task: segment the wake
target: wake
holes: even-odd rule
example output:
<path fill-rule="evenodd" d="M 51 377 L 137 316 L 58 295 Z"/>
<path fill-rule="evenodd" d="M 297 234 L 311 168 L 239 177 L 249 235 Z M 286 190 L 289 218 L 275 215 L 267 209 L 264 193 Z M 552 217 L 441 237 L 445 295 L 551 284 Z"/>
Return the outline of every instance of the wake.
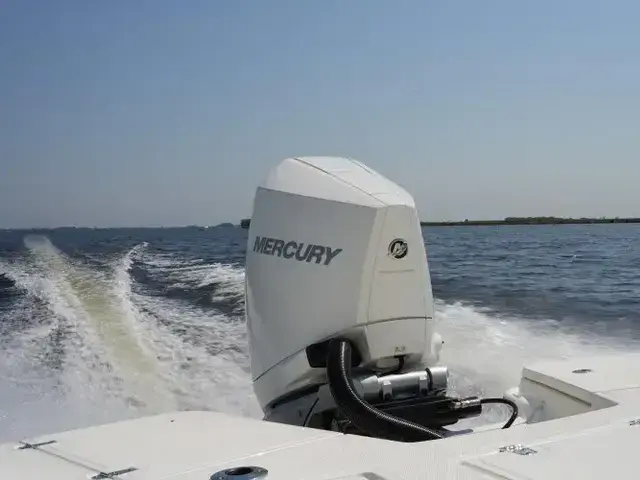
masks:
<path fill-rule="evenodd" d="M 144 242 L 114 258 L 104 260 L 105 269 L 98 270 L 80 259 L 67 256 L 45 237 L 26 237 L 26 255 L 0 265 L 0 274 L 23 293 L 10 312 L 0 314 L 0 320 L 16 326 L 0 343 L 0 441 L 172 410 L 214 410 L 258 418 L 262 416 L 251 387 L 249 358 L 243 314 L 243 268 L 194 260 L 186 262 L 175 256 L 152 253 Z M 451 369 L 450 388 L 455 395 L 501 396 L 505 389 L 517 385 L 522 367 L 531 361 L 592 355 L 638 348 L 637 344 L 622 338 L 611 340 L 584 331 L 566 331 L 555 321 L 534 321 L 516 317 L 504 317 L 458 303 L 436 302 L 436 329 L 445 341 L 440 361 Z M 149 293 L 131 277 L 131 269 L 135 265 L 170 282 L 168 288 L 199 289 L 211 287 L 212 300 L 235 304 L 232 314 Z M 482 419 L 486 422 L 503 418 L 499 406 Z"/>

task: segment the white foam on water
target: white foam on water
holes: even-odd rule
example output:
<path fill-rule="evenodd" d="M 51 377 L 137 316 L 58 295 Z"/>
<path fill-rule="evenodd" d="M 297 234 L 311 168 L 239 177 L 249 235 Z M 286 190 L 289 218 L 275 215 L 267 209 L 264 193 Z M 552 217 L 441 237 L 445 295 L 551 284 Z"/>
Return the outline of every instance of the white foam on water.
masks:
<path fill-rule="evenodd" d="M 565 328 L 560 322 L 549 320 L 534 320 L 511 316 L 503 317 L 489 311 L 471 307 L 458 303 L 448 304 L 436 300 L 436 329 L 443 337 L 444 343 L 439 363 L 450 367 L 450 394 L 462 396 L 502 397 L 505 390 L 519 384 L 522 368 L 526 365 L 542 360 L 558 360 L 583 356 L 587 362 L 590 356 L 615 353 L 621 351 L 638 349 L 640 344 L 623 338 L 612 339 L 592 335 L 588 332 Z M 506 407 L 491 405 L 485 408 L 486 413 L 480 418 L 464 424 L 470 425 L 501 421 L 507 418 Z"/>
<path fill-rule="evenodd" d="M 0 358 L 0 441 L 176 409 L 210 409 L 256 416 L 260 413 L 251 389 L 243 325 L 220 316 L 198 311 L 161 297 L 147 297 L 133 292 L 129 272 L 133 259 L 144 251 L 146 244 L 139 245 L 114 262 L 108 272 L 99 272 L 69 258 L 43 237 L 28 237 L 25 242 L 30 256 L 2 269 L 27 295 L 22 299 L 25 304 L 38 300 L 44 303 L 46 316 L 34 327 L 26 330 L 11 342 L 3 344 Z M 46 365 L 53 358 L 47 353 L 56 329 L 61 329 L 60 338 L 65 351 L 63 365 Z"/>
<path fill-rule="evenodd" d="M 70 428 L 90 422 L 112 419 L 119 407 L 112 404 L 119 384 L 103 362 L 104 350 L 91 329 L 85 328 L 87 314 L 80 299 L 88 278 L 82 275 L 70 278 L 71 269 L 64 256 L 45 238 L 29 237 L 25 242 L 31 254 L 20 264 L 16 263 L 6 272 L 27 295 L 22 299 L 23 304 L 43 305 L 40 311 L 33 307 L 30 313 L 39 314 L 38 322 L 2 347 L 0 364 L 1 392 L 9 392 L 8 397 L 0 400 L 0 410 L 6 413 L 0 424 L 0 438 L 7 439 L 32 435 L 48 431 Z M 56 348 L 64 348 L 67 354 L 62 364 L 57 364 Z M 24 315 L 17 305 L 9 315 Z"/>
<path fill-rule="evenodd" d="M 126 299 L 139 327 L 151 344 L 166 383 L 170 386 L 180 409 L 209 409 L 239 413 L 244 415 L 259 416 L 260 412 L 254 397 L 250 381 L 245 327 L 242 319 L 232 319 L 176 300 L 162 299 L 132 292 L 130 282 L 121 293 Z M 210 281 L 223 285 L 229 282 L 227 273 L 216 265 L 206 267 Z M 220 277 L 214 278 L 212 272 L 221 271 Z M 131 279 L 123 273 L 123 278 Z"/>

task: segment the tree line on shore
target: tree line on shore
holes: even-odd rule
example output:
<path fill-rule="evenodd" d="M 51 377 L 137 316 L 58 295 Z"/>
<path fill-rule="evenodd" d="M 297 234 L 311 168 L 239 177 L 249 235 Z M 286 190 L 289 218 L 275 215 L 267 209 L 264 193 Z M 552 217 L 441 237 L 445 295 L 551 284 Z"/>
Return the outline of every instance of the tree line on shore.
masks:
<path fill-rule="evenodd" d="M 589 218 L 585 217 L 577 218 L 568 218 L 549 216 L 541 216 L 539 217 L 507 217 L 501 220 L 470 220 L 466 219 L 462 221 L 442 221 L 434 222 L 425 221 L 421 222 L 421 226 L 448 226 L 493 225 L 548 225 L 571 224 L 604 224 L 627 223 L 640 223 L 640 218 L 622 218 L 618 217 L 610 218 L 603 217 L 597 218 Z M 250 219 L 242 219 L 239 224 L 243 228 L 249 228 L 250 224 Z"/>
<path fill-rule="evenodd" d="M 469 225 L 547 225 L 570 224 L 602 224 L 625 223 L 640 223 L 640 218 L 622 218 L 618 217 L 610 218 L 603 217 L 597 218 L 590 218 L 586 217 L 576 218 L 568 218 L 549 216 L 542 216 L 538 217 L 507 217 L 502 220 L 475 220 L 453 221 L 431 222 L 421 222 L 421 226 L 446 226 Z"/>

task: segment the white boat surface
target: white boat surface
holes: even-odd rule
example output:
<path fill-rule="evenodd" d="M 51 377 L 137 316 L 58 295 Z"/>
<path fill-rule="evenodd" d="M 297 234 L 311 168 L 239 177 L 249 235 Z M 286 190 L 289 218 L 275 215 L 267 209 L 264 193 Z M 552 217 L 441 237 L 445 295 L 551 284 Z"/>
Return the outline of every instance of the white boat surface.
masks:
<path fill-rule="evenodd" d="M 506 429 L 500 424 L 464 429 L 453 419 L 481 415 L 484 404 L 477 398 L 457 399 L 446 394 L 447 369 L 438 363 L 443 341 L 433 329 L 433 301 L 425 250 L 413 199 L 405 190 L 359 162 L 346 158 L 304 157 L 283 160 L 271 171 L 257 192 L 248 237 L 246 271 L 246 311 L 255 392 L 266 416 L 260 420 L 207 411 L 174 412 L 42 436 L 0 445 L 0 480 L 64 480 L 109 479 L 132 480 L 391 480 L 568 479 L 637 478 L 636 446 L 640 443 L 640 354 L 633 353 L 542 362 L 523 367 L 520 383 L 504 393 L 507 404 L 517 406 L 518 419 Z M 350 350 L 355 353 L 352 366 L 344 366 Z M 419 415 L 408 414 L 408 408 L 415 408 Z M 426 438 L 432 430 L 440 437 Z"/>

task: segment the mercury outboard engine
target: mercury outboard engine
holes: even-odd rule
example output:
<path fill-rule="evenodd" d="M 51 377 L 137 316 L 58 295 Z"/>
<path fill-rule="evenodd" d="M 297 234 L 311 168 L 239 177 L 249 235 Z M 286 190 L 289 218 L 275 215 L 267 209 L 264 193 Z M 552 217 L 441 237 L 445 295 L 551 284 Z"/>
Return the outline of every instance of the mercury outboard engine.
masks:
<path fill-rule="evenodd" d="M 256 193 L 248 236 L 245 288 L 246 312 L 254 390 L 265 415 L 265 420 L 403 441 L 417 441 L 441 438 L 448 432 L 443 428 L 463 418 L 481 414 L 482 403 L 497 402 L 510 404 L 514 411 L 507 428 L 518 414 L 514 403 L 504 399 L 456 398 L 447 396 L 447 368 L 437 365 L 443 340 L 434 331 L 434 309 L 428 265 L 419 219 L 411 194 L 362 163 L 344 157 L 288 158 L 272 169 Z"/>

